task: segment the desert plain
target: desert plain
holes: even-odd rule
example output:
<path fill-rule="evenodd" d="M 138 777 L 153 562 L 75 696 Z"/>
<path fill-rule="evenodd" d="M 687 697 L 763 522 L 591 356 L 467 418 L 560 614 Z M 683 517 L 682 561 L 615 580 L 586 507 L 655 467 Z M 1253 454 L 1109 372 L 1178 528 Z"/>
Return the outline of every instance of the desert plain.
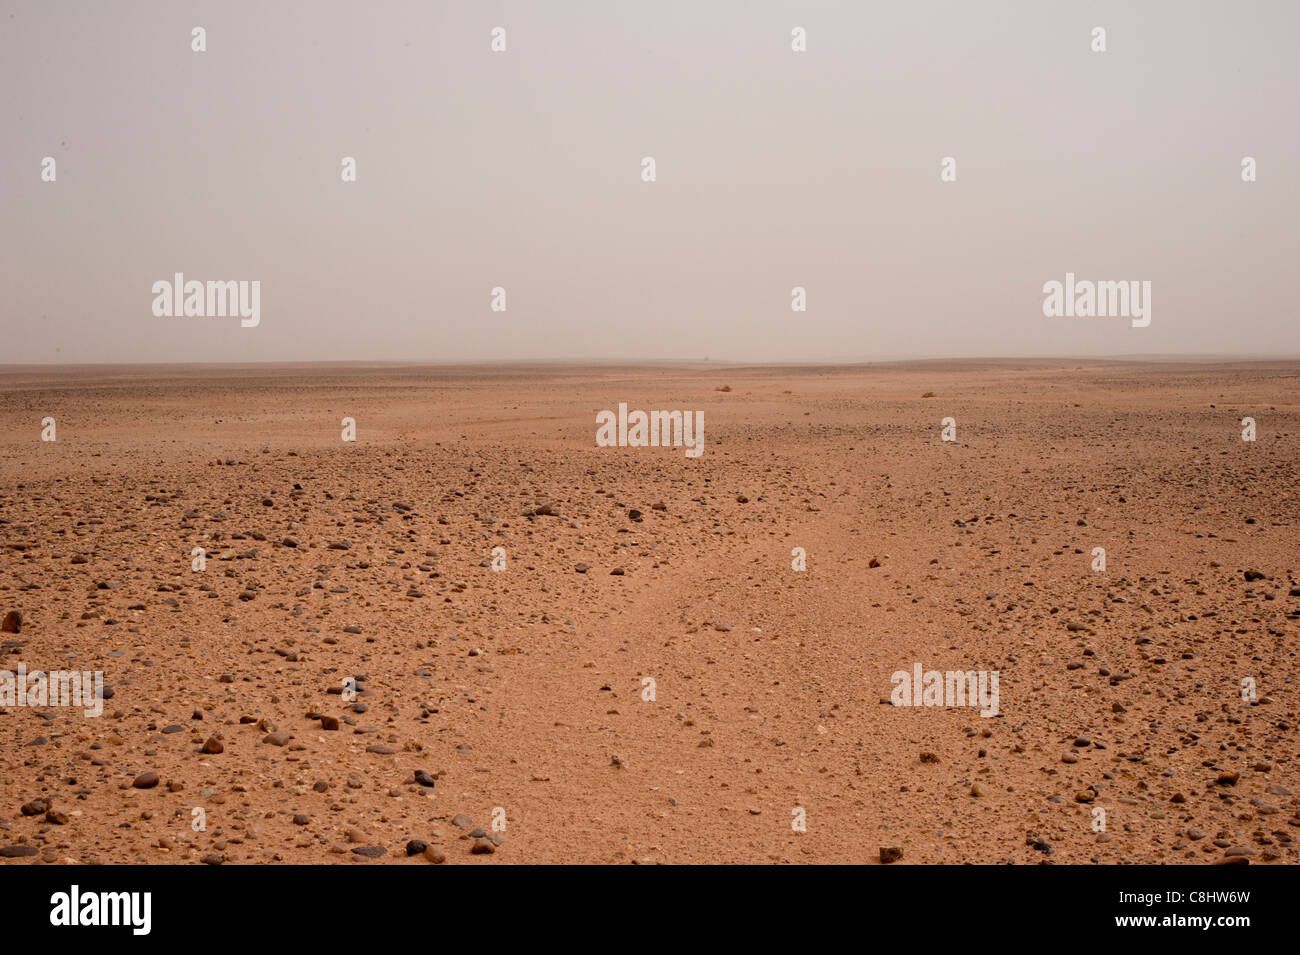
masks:
<path fill-rule="evenodd" d="M 1276 864 L 1300 862 L 1300 695 L 1296 657 L 1300 630 L 1300 362 L 995 361 L 781 367 L 699 364 L 0 367 L 0 670 L 103 672 L 103 712 L 14 701 L 0 707 L 0 864 L 115 863 L 509 864 L 514 863 Z M 618 408 L 704 411 L 707 430 L 699 458 L 678 447 L 597 447 L 596 414 Z M 925 669 L 998 674 L 997 714 L 964 705 L 893 706 L 894 673 Z"/>

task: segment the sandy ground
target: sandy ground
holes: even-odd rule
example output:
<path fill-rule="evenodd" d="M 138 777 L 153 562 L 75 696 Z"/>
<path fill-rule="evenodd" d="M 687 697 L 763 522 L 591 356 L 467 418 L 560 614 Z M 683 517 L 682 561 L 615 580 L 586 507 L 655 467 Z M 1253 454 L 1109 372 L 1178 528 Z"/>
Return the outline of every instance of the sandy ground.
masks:
<path fill-rule="evenodd" d="M 20 631 L 0 634 L 0 671 L 101 670 L 112 693 L 97 719 L 73 707 L 6 705 L 0 720 L 0 863 L 63 862 L 534 863 L 873 862 L 898 847 L 904 863 L 1296 863 L 1300 779 L 1296 642 L 1300 624 L 1300 364 L 954 362 L 826 368 L 667 367 L 0 369 L 0 612 L 21 611 Z M 633 409 L 703 409 L 706 449 L 596 447 L 595 413 L 624 401 Z M 922 668 L 999 673 L 999 715 L 964 706 L 891 706 L 892 673 Z M 1242 417 L 1257 419 L 1257 441 L 1241 440 Z M 341 441 L 342 417 L 356 418 L 356 442 Z M 941 441 L 941 419 L 952 416 L 957 441 Z M 56 419 L 56 441 L 40 440 L 44 417 Z M 793 548 L 806 550 L 806 571 L 792 570 Z M 204 548 L 206 569 L 192 571 L 192 549 Z"/>

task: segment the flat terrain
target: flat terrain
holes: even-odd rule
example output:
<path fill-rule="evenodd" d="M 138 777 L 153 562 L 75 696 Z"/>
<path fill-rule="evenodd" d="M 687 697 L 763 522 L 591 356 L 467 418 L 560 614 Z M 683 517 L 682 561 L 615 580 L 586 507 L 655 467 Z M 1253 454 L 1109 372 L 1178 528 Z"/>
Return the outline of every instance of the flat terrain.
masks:
<path fill-rule="evenodd" d="M 21 611 L 20 632 L 0 634 L 0 670 L 100 670 L 113 693 L 96 719 L 73 707 L 0 707 L 0 838 L 1 862 L 431 864 L 405 845 L 425 841 L 453 863 L 879 863 L 881 847 L 902 848 L 902 863 L 1297 863 L 1300 803 L 1300 589 L 1300 363 L 1207 364 L 1001 361 L 787 368 L 686 365 L 0 369 L 0 612 Z M 622 403 L 640 410 L 704 410 L 706 449 L 596 447 L 595 413 Z M 999 673 L 999 715 L 963 706 L 893 707 L 891 674 L 923 668 Z M 340 440 L 343 417 L 356 419 L 356 442 Z M 1257 420 L 1257 441 L 1241 440 L 1244 416 Z M 942 418 L 954 418 L 957 441 L 941 441 Z M 56 419 L 56 441 L 40 440 L 44 417 Z M 806 571 L 792 570 L 793 548 L 806 551 Z"/>

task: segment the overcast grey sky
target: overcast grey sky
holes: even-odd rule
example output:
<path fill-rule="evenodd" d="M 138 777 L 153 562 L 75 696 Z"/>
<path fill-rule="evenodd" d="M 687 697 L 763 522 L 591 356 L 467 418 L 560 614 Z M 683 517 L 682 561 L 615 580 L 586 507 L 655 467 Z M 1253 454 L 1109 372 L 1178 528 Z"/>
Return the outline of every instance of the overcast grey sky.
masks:
<path fill-rule="evenodd" d="M 5 344 L 0 363 L 109 361 L 504 360 L 539 358 L 702 358 L 765 361 L 1004 355 L 1300 354 L 1295 278 L 1300 247 L 1300 4 L 1292 2 L 848 2 L 552 0 L 545 2 L 0 2 L 0 312 Z M 152 285 L 180 270 L 188 279 L 261 281 L 261 325 L 243 329 L 238 319 L 154 317 Z M 1043 316 L 1043 284 L 1070 270 L 1083 279 L 1151 281 L 1152 322 Z M 808 312 L 791 312 L 791 287 L 807 288 Z M 341 157 L 356 157 L 358 181 L 341 182 Z M 507 289 L 507 312 L 489 310 L 492 287 Z M 956 158 L 957 181 L 940 182 L 942 157 Z M 656 158 L 657 182 L 641 181 L 641 157 Z M 1242 157 L 1256 157 L 1258 181 L 1242 182 Z M 807 30 L 807 53 L 791 51 L 792 28 Z M 491 29 L 505 27 L 507 51 L 491 52 Z M 190 50 L 194 26 L 206 28 L 207 52 Z M 57 181 L 41 181 L 43 156 L 56 158 Z M 1090 50 L 1095 26 L 1106 28 L 1106 53 Z"/>

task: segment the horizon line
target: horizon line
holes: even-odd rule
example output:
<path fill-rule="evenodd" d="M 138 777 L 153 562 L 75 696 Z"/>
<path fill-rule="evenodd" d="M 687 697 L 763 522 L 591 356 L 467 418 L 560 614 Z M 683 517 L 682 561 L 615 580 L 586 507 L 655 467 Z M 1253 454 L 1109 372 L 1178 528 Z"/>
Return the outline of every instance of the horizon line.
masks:
<path fill-rule="evenodd" d="M 433 360 L 415 359 L 335 359 L 228 361 L 72 361 L 0 362 L 0 373 L 23 370 L 143 368 L 304 367 L 444 367 L 549 365 L 558 366 L 607 365 L 657 366 L 674 365 L 776 368 L 787 367 L 850 367 L 867 365 L 975 362 L 1000 363 L 1025 362 L 1154 363 L 1185 362 L 1223 363 L 1280 363 L 1300 361 L 1300 353 L 1287 355 L 1173 353 L 1169 354 L 1006 356 L 1002 355 L 783 360 L 778 361 L 699 358 L 540 358 Z"/>

